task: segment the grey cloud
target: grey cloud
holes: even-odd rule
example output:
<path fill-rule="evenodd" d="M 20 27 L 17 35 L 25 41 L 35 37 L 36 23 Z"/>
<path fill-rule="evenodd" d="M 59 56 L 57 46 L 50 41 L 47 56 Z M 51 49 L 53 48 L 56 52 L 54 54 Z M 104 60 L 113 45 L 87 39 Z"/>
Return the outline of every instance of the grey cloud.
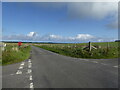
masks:
<path fill-rule="evenodd" d="M 106 17 L 111 15 L 112 16 L 116 15 L 118 8 L 118 4 L 114 2 L 115 3 L 111 2 L 113 3 L 107 2 L 81 2 L 79 3 L 69 3 L 68 6 L 68 15 L 73 18 L 73 17 L 76 18 L 87 18 L 85 17 L 89 18 L 100 19 L 104 19 Z"/>
<path fill-rule="evenodd" d="M 67 11 L 68 15 L 68 19 L 72 20 L 73 19 L 91 19 L 100 20 L 104 20 L 106 17 L 110 19 L 108 20 L 111 21 L 106 24 L 108 25 L 105 25 L 107 28 L 112 29 L 117 29 L 118 27 L 117 21 L 118 17 L 118 3 L 116 2 L 82 2 L 78 3 L 74 2 L 76 3 L 69 3 L 68 6 L 68 13 Z"/>

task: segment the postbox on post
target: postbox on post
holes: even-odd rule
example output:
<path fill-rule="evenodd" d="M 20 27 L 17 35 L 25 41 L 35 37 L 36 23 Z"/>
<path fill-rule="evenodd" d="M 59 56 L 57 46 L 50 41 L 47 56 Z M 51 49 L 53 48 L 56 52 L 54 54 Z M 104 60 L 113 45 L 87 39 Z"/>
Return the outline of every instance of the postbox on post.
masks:
<path fill-rule="evenodd" d="M 22 44 L 22 42 L 18 42 L 18 46 L 19 48 Z"/>

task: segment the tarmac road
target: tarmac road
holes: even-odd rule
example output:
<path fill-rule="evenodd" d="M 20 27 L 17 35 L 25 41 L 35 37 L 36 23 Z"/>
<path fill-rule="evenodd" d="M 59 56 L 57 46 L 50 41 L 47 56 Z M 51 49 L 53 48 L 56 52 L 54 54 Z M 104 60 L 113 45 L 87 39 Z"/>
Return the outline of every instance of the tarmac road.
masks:
<path fill-rule="evenodd" d="M 4 66 L 2 68 L 3 72 L 2 73 L 2 84 L 3 88 L 117 88 L 118 86 L 118 59 L 81 59 L 69 57 L 57 54 L 40 48 L 33 46 L 32 47 L 31 57 L 29 59 L 22 62 L 10 65 Z"/>

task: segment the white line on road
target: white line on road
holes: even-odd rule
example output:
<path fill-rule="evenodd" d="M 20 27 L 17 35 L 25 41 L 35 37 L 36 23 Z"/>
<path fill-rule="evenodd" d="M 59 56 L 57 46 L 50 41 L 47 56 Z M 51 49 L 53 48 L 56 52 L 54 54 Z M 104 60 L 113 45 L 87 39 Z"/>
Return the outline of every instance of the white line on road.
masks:
<path fill-rule="evenodd" d="M 22 62 L 21 65 L 22 66 L 26 63 L 24 62 Z"/>
<path fill-rule="evenodd" d="M 33 80 L 32 77 L 32 75 L 30 75 L 29 79 L 32 80 Z"/>
<path fill-rule="evenodd" d="M 15 74 L 11 74 L 9 75 L 13 75 Z"/>
<path fill-rule="evenodd" d="M 99 63 L 96 61 L 91 61 L 94 63 Z"/>
<path fill-rule="evenodd" d="M 33 71 L 30 69 L 28 69 L 27 73 L 31 73 Z"/>
<path fill-rule="evenodd" d="M 31 60 L 30 58 L 28 62 L 31 62 Z"/>
<path fill-rule="evenodd" d="M 28 68 L 31 68 L 31 64 L 30 65 L 29 63 Z"/>
<path fill-rule="evenodd" d="M 19 69 L 23 69 L 23 66 L 20 66 Z"/>
<path fill-rule="evenodd" d="M 21 70 L 17 70 L 16 74 L 22 74 L 22 71 Z"/>
<path fill-rule="evenodd" d="M 118 68 L 118 66 L 113 66 L 114 68 Z"/>
<path fill-rule="evenodd" d="M 33 63 L 28 63 L 28 68 L 31 68 L 32 64 Z"/>
<path fill-rule="evenodd" d="M 30 88 L 34 88 L 33 83 L 30 83 Z"/>
<path fill-rule="evenodd" d="M 33 80 L 32 75 L 30 73 L 33 71 L 30 69 L 32 66 L 31 59 L 29 59 L 28 62 L 28 69 L 27 73 L 30 74 L 29 79 L 31 81 Z M 33 82 L 30 83 L 30 89 L 34 90 L 32 89 L 34 89 Z"/>
<path fill-rule="evenodd" d="M 100 64 L 105 65 L 106 65 L 108 64 L 102 63 Z"/>

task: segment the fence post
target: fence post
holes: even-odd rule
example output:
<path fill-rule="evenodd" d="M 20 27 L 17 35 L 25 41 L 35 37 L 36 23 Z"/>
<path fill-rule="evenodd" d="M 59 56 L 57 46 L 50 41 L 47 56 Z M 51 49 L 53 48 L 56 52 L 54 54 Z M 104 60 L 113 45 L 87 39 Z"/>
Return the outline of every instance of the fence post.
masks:
<path fill-rule="evenodd" d="M 91 42 L 89 42 L 89 51 L 91 51 Z"/>
<path fill-rule="evenodd" d="M 107 42 L 107 52 L 109 49 L 109 42 Z"/>

